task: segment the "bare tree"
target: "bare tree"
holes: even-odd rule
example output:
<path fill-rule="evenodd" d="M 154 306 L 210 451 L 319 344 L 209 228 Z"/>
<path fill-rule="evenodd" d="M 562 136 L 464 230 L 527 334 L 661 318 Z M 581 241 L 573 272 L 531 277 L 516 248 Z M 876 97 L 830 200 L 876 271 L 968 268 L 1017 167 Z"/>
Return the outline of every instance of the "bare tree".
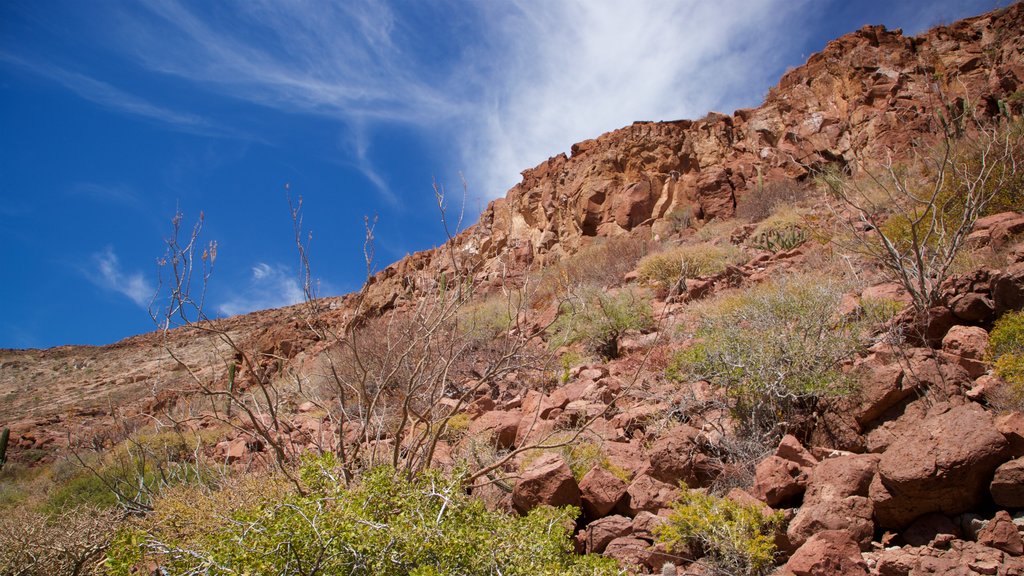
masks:
<path fill-rule="evenodd" d="M 987 120 L 968 113 L 969 106 L 962 103 L 947 107 L 950 116 L 939 115 L 942 133 L 933 147 L 918 146 L 911 153 L 922 170 L 913 170 L 895 163 L 892 152 L 886 160 L 865 167 L 861 177 L 849 178 L 835 172 L 824 174 L 821 180 L 839 205 L 833 207 L 849 227 L 853 237 L 848 247 L 878 262 L 889 277 L 903 286 L 911 296 L 916 310 L 921 314 L 939 301 L 942 287 L 977 220 L 1003 190 L 1004 185 L 1016 178 L 1021 157 L 1021 122 L 1003 117 Z"/>

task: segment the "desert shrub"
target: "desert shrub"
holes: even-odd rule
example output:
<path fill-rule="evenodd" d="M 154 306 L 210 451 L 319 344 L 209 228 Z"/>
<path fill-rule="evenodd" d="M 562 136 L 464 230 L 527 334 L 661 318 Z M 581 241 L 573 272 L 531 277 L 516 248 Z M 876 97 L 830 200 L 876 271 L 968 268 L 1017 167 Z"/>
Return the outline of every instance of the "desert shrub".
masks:
<path fill-rule="evenodd" d="M 45 503 L 44 510 L 53 513 L 80 506 L 89 506 L 101 509 L 116 506 L 136 512 L 149 510 L 154 497 L 168 487 L 183 483 L 213 483 L 222 475 L 200 457 L 197 448 L 207 442 L 199 434 L 157 433 L 136 433 L 109 451 L 90 453 L 74 452 L 77 469 L 65 479 L 53 478 L 59 483 Z"/>
<path fill-rule="evenodd" d="M 744 256 L 738 248 L 730 244 L 721 246 L 710 244 L 697 244 L 680 246 L 646 256 L 638 264 L 638 279 L 660 289 L 670 289 L 684 279 L 713 275 L 722 272 L 729 265 L 741 262 Z"/>
<path fill-rule="evenodd" d="M 822 277 L 795 276 L 750 289 L 709 302 L 702 311 L 696 344 L 677 353 L 666 371 L 668 376 L 677 380 L 692 378 L 706 379 L 724 389 L 734 416 L 738 418 L 747 433 L 764 436 L 766 441 L 776 440 L 787 420 L 797 411 L 811 408 L 822 397 L 847 393 L 852 383 L 841 371 L 841 363 L 852 357 L 859 348 L 863 332 L 862 323 L 837 317 L 837 309 L 842 291 Z"/>
<path fill-rule="evenodd" d="M 780 206 L 791 205 L 804 200 L 808 195 L 808 188 L 803 184 L 790 180 L 778 180 L 770 182 L 751 191 L 741 198 L 737 205 L 736 216 L 754 222 L 760 222 L 775 213 Z"/>
<path fill-rule="evenodd" d="M 490 341 L 502 333 L 507 331 L 515 325 L 516 315 L 520 307 L 518 294 L 507 294 L 499 292 L 475 302 L 467 304 L 458 311 L 457 319 L 460 330 L 465 336 L 473 340 L 484 341 Z"/>
<path fill-rule="evenodd" d="M 102 510 L 84 506 L 51 515 L 40 513 L 25 507 L 19 507 L 0 514 L 0 574 L 15 576 L 83 576 L 102 573 L 103 552 L 121 521 L 121 516 L 115 509 Z"/>
<path fill-rule="evenodd" d="M 622 281 L 623 276 L 634 269 L 638 261 L 650 251 L 650 242 L 636 237 L 627 236 L 623 237 L 595 239 L 594 243 L 584 247 L 575 254 L 564 256 L 556 262 L 545 267 L 534 282 L 536 288 L 532 294 L 533 306 L 542 306 L 562 298 L 580 286 L 603 287 L 618 286 Z"/>
<path fill-rule="evenodd" d="M 487 510 L 482 502 L 467 496 L 459 478 L 428 471 L 411 480 L 389 468 L 377 468 L 346 489 L 336 476 L 335 464 L 329 456 L 307 461 L 300 474 L 309 491 L 304 497 L 294 492 L 223 508 L 225 502 L 197 502 L 155 522 L 141 522 L 132 530 L 122 530 L 112 547 L 109 561 L 113 574 L 131 574 L 134 567 L 151 562 L 167 573 L 256 574 L 437 575 L 501 574 L 516 575 L 549 574 L 616 574 L 614 561 L 597 557 L 573 555 L 570 536 L 577 509 L 537 508 L 524 518 Z M 214 525 L 202 530 L 181 531 L 183 526 L 195 526 L 194 516 L 214 505 L 223 506 L 215 511 L 223 520 L 200 518 Z"/>
<path fill-rule="evenodd" d="M 994 324 L 989 341 L 989 353 L 996 374 L 1007 383 L 1011 397 L 1024 404 L 1024 311 L 1007 312 Z"/>
<path fill-rule="evenodd" d="M 564 302 L 560 308 L 558 317 L 551 327 L 551 344 L 555 347 L 577 343 L 583 343 L 592 351 L 607 358 L 618 357 L 618 338 L 628 330 L 648 330 L 654 325 L 649 296 L 640 291 L 629 289 L 608 292 L 591 288 L 584 288 Z"/>
<path fill-rule="evenodd" d="M 728 499 L 684 489 L 683 494 L 673 505 L 667 522 L 655 529 L 658 539 L 666 545 L 669 551 L 685 546 L 695 547 L 705 554 L 704 559 L 727 574 L 740 575 L 756 575 L 767 574 L 774 566 L 776 547 L 774 541 L 775 532 L 782 522 L 782 512 L 766 515 L 758 504 L 742 505 Z"/>
<path fill-rule="evenodd" d="M 693 211 L 691 207 L 686 207 L 674 210 L 665 215 L 665 219 L 669 222 L 671 231 L 674 232 L 678 232 L 691 227 L 694 221 Z"/>

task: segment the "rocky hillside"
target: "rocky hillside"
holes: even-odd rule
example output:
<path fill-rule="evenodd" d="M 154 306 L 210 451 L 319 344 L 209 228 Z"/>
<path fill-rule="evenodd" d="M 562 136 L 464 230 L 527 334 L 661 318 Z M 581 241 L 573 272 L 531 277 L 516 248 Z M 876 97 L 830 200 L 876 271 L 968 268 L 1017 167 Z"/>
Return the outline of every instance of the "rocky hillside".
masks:
<path fill-rule="evenodd" d="M 811 181 L 817 171 L 830 167 L 855 180 L 865 167 L 889 158 L 907 160 L 957 115 L 1019 117 L 1024 111 L 1024 5 L 1020 4 L 912 37 L 872 26 L 842 37 L 784 76 L 760 107 L 692 120 L 640 123 L 573 145 L 571 156 L 559 155 L 523 173 L 523 181 L 486 208 L 479 221 L 434 250 L 413 254 L 377 273 L 361 294 L 216 321 L 189 328 L 134 337 L 110 346 L 0 351 L 0 427 L 11 428 L 10 461 L 41 468 L 67 454 L 68 443 L 97 462 L 150 446 L 130 434 L 157 421 L 161 432 L 196 439 L 186 452 L 176 451 L 169 468 L 212 461 L 224 474 L 256 475 L 314 449 L 346 455 L 343 480 L 361 461 L 466 467 L 474 474 L 464 489 L 493 509 L 524 515 L 542 505 L 574 505 L 583 511 L 571 531 L 577 552 L 614 557 L 628 573 L 708 575 L 722 573 L 821 575 L 1024 574 L 1024 401 L 1008 399 L 1010 384 L 992 364 L 1002 322 L 1024 309 L 1024 205 L 980 217 L 938 299 L 922 312 L 879 263 L 847 246 L 868 228 L 849 228 L 846 214 L 828 209 Z M 725 545 L 708 535 L 738 515 L 758 529 Z M 671 541 L 663 527 L 677 525 L 687 510 L 707 538 Z M 755 348 L 769 369 L 734 376 Z M 172 509 L 158 512 L 154 533 L 179 526 Z M 60 482 L 57 472 L 33 482 Z M 606 322 L 581 338 L 568 336 Z M 767 200 L 782 188 L 785 201 Z"/>
<path fill-rule="evenodd" d="M 709 113 L 704 119 L 667 122 L 641 122 L 573 145 L 571 157 L 561 154 L 523 173 L 523 181 L 487 207 L 476 224 L 454 239 L 457 250 L 483 262 L 480 280 L 498 281 L 510 262 L 542 265 L 579 249 L 595 236 L 616 236 L 649 228 L 654 235 L 666 235 L 669 215 L 687 212 L 698 220 L 728 217 L 763 182 L 806 179 L 813 170 L 829 166 L 855 168 L 860 162 L 908 153 L 911 141 L 938 130 L 937 112 L 954 103 L 985 113 L 995 113 L 998 101 L 1019 92 L 1024 81 L 1024 10 L 1015 6 L 912 37 L 874 25 L 832 41 L 804 65 L 786 73 L 761 106 L 728 114 Z M 413 286 L 426 284 L 449 265 L 444 248 L 412 254 L 378 274 L 374 304 L 384 306 Z"/>

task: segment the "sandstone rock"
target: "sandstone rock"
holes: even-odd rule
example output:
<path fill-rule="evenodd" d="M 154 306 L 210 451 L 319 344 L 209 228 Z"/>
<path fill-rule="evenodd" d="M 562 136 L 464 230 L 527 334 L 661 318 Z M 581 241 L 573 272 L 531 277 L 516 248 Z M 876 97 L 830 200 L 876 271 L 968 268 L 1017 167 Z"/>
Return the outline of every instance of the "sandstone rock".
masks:
<path fill-rule="evenodd" d="M 954 326 L 947 333 L 942 342 L 943 351 L 954 356 L 957 362 L 975 379 L 986 372 L 987 367 L 984 362 L 988 348 L 988 332 L 982 328 L 974 326 Z"/>
<path fill-rule="evenodd" d="M 1024 457 L 1009 461 L 997 468 L 990 486 L 990 492 L 995 503 L 1000 506 L 1008 508 L 1024 508 Z"/>
<path fill-rule="evenodd" d="M 785 572 L 797 576 L 841 576 L 868 575 L 868 569 L 855 540 L 848 532 L 841 530 L 827 530 L 815 534 L 794 553 L 785 565 Z"/>
<path fill-rule="evenodd" d="M 758 464 L 755 471 L 755 480 L 754 489 L 756 496 L 773 508 L 788 503 L 803 494 L 807 484 L 807 473 L 795 462 L 776 456 L 770 456 Z"/>
<path fill-rule="evenodd" d="M 996 418 L 996 425 L 997 429 L 1006 439 L 1009 444 L 1008 450 L 1012 457 L 1017 458 L 1024 456 L 1024 415 L 1020 412 L 1012 412 L 1010 413 L 1001 415 Z"/>
<path fill-rule="evenodd" d="M 588 518 L 599 518 L 609 513 L 626 493 L 627 484 L 606 469 L 600 466 L 595 466 L 582 477 L 580 484 L 581 498 L 584 512 Z"/>
<path fill-rule="evenodd" d="M 708 485 L 718 471 L 708 457 L 701 451 L 698 443 L 699 431 L 689 425 L 681 424 L 671 429 L 655 442 L 650 451 L 651 469 L 649 474 L 656 479 L 675 486 L 682 480 L 690 487 L 702 487 Z"/>
<path fill-rule="evenodd" d="M 824 530 L 846 530 L 862 549 L 867 549 L 874 533 L 873 504 L 869 497 L 870 483 L 876 472 L 879 459 L 878 455 L 848 455 L 824 460 L 811 471 L 803 504 L 789 524 L 786 535 L 790 547 L 799 547 L 815 534 Z"/>
<path fill-rule="evenodd" d="M 596 520 L 587 525 L 584 535 L 585 552 L 590 553 L 602 553 L 611 541 L 617 538 L 628 535 L 632 532 L 632 520 L 624 516 L 618 515 L 613 515 Z"/>
<path fill-rule="evenodd" d="M 978 534 L 977 540 L 979 544 L 996 548 L 1014 556 L 1021 556 L 1024 552 L 1024 542 L 1012 518 L 1006 511 L 1000 510 L 990 522 Z"/>
<path fill-rule="evenodd" d="M 617 509 L 630 516 L 634 516 L 645 510 L 654 513 L 661 509 L 669 507 L 672 502 L 678 498 L 680 490 L 672 485 L 659 481 L 646 474 L 642 474 L 633 480 L 628 487 L 626 494 L 618 503 Z"/>
<path fill-rule="evenodd" d="M 775 453 L 776 456 L 793 462 L 804 468 L 812 468 L 819 462 L 806 448 L 805 449 L 793 435 L 787 434 L 782 439 Z"/>
<path fill-rule="evenodd" d="M 912 299 L 903 286 L 897 283 L 884 283 L 866 288 L 861 292 L 861 301 L 867 300 L 882 301 L 894 301 L 904 305 L 911 305 Z"/>
<path fill-rule="evenodd" d="M 996 314 L 1001 314 L 1010 310 L 1018 310 L 1024 308 L 1024 263 L 1016 263 L 1008 267 L 1006 271 L 996 276 L 992 281 L 992 297 Z"/>
<path fill-rule="evenodd" d="M 667 516 L 661 515 L 667 513 L 667 510 L 663 510 L 658 514 L 654 514 L 648 511 L 640 511 L 633 520 L 632 527 L 632 534 L 637 537 L 651 540 L 655 540 L 656 528 L 664 524 L 668 521 Z"/>
<path fill-rule="evenodd" d="M 929 415 L 918 427 L 909 431 L 901 441 L 890 446 L 881 456 L 877 481 L 873 481 L 870 490 L 877 522 L 881 528 L 900 529 L 910 524 L 916 517 L 929 512 L 941 512 L 951 516 L 971 509 L 985 498 L 990 479 L 996 468 L 1006 460 L 1007 441 L 996 429 L 991 416 L 977 405 L 967 404 Z"/>
<path fill-rule="evenodd" d="M 553 453 L 542 454 L 523 474 L 513 489 L 513 504 L 518 512 L 525 513 L 539 505 L 562 506 L 568 505 L 581 506 L 580 491 L 571 471 L 561 455 Z"/>
<path fill-rule="evenodd" d="M 495 447 L 502 450 L 508 449 L 514 446 L 516 441 L 518 428 L 523 417 L 519 412 L 492 411 L 484 413 L 470 423 L 467 431 L 469 436 L 475 440 L 492 442 Z"/>
<path fill-rule="evenodd" d="M 646 540 L 629 536 L 625 536 L 614 539 L 608 544 L 603 553 L 604 556 L 616 559 L 623 568 L 638 567 L 643 570 L 654 570 L 659 571 L 664 563 L 675 557 L 667 555 L 663 548 L 654 545 Z"/>
<path fill-rule="evenodd" d="M 950 304 L 952 313 L 958 318 L 970 322 L 981 322 L 988 321 L 992 316 L 994 312 L 994 305 L 991 300 L 983 294 L 975 293 L 967 293 L 959 296 L 952 300 Z"/>

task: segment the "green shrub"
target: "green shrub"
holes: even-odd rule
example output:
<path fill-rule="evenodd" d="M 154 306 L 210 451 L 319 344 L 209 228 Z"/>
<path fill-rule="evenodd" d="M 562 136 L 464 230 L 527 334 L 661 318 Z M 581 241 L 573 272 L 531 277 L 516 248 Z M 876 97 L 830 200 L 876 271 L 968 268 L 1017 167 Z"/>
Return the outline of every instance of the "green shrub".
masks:
<path fill-rule="evenodd" d="M 989 340 L 989 354 L 994 366 L 995 373 L 1008 384 L 1012 398 L 1020 402 L 1024 402 L 1024 311 L 1017 311 L 1004 314 L 994 325 Z"/>
<path fill-rule="evenodd" d="M 767 574 L 773 568 L 776 551 L 774 536 L 783 519 L 781 511 L 767 516 L 757 504 L 741 505 L 731 500 L 710 495 L 697 491 L 686 490 L 684 484 L 684 491 L 679 500 L 672 505 L 672 511 L 666 523 L 656 529 L 657 538 L 667 545 L 669 552 L 682 547 L 695 547 L 704 553 L 707 561 L 727 574 L 738 575 L 756 575 Z"/>
<path fill-rule="evenodd" d="M 607 358 L 614 358 L 618 356 L 618 338 L 628 330 L 646 330 L 654 325 L 649 297 L 638 291 L 626 289 L 613 292 L 606 292 L 595 289 L 583 289 L 576 295 L 564 302 L 560 308 L 558 317 L 551 328 L 552 335 L 551 344 L 556 347 L 581 342 L 585 344 L 590 350 Z"/>
<path fill-rule="evenodd" d="M 793 411 L 806 408 L 819 398 L 849 392 L 852 381 L 840 371 L 840 364 L 858 351 L 864 326 L 859 322 L 838 318 L 837 310 L 842 291 L 823 278 L 798 275 L 709 302 L 703 309 L 696 344 L 677 353 L 666 368 L 666 375 L 676 380 L 705 379 L 724 388 L 732 411 L 748 431 L 775 437 L 779 435 L 778 425 L 788 420 Z"/>
<path fill-rule="evenodd" d="M 706 244 L 680 246 L 644 257 L 638 264 L 638 279 L 659 289 L 670 289 L 678 284 L 682 279 L 714 275 L 724 271 L 728 265 L 741 262 L 744 258 L 742 252 L 731 244 L 722 246 Z"/>
<path fill-rule="evenodd" d="M 112 574 L 131 574 L 134 567 L 151 562 L 167 573 L 262 574 L 378 575 L 382 576 L 502 574 L 511 575 L 616 575 L 614 560 L 573 554 L 570 537 L 576 509 L 537 508 L 523 518 L 487 510 L 482 501 L 467 496 L 459 478 L 429 471 L 412 480 L 385 467 L 368 472 L 355 487 L 344 489 L 333 475 L 335 461 L 329 456 L 306 462 L 301 473 L 310 490 L 306 497 L 287 492 L 233 506 L 214 496 L 175 508 L 175 514 L 120 532 L 108 556 Z M 195 526 L 196 520 L 214 525 L 183 531 L 181 527 Z"/>

